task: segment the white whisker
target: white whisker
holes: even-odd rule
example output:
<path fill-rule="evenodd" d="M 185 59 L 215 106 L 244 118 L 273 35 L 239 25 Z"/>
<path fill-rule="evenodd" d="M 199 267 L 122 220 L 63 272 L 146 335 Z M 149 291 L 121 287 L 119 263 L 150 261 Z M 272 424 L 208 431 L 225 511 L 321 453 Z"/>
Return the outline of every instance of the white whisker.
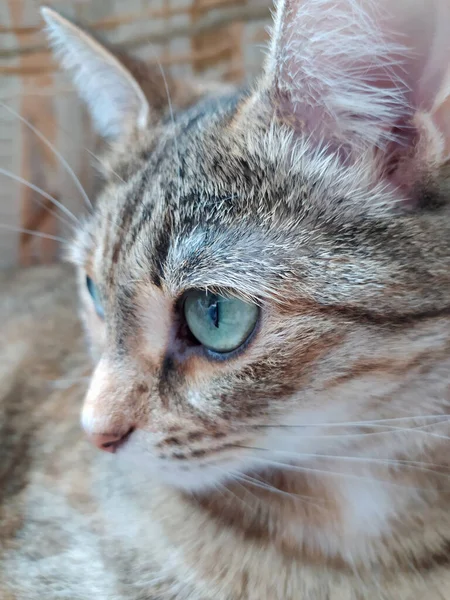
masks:
<path fill-rule="evenodd" d="M 75 225 L 61 215 L 53 209 L 46 205 L 44 202 L 33 196 L 33 200 L 37 205 L 41 207 L 49 214 L 53 216 L 73 232 L 75 231 Z"/>
<path fill-rule="evenodd" d="M 175 150 L 177 155 L 178 161 L 178 196 L 181 197 L 181 158 L 178 145 L 178 141 L 176 133 L 176 127 L 172 103 L 171 99 L 170 92 L 167 80 L 164 70 L 158 57 L 154 53 L 154 57 L 159 69 L 164 82 L 165 90 L 167 98 L 169 111 L 172 124 L 174 131 L 174 140 Z"/>
<path fill-rule="evenodd" d="M 353 421 L 312 423 L 306 422 L 302 424 L 292 425 L 279 424 L 273 425 L 257 425 L 262 428 L 269 427 L 301 428 L 302 427 L 330 427 L 353 426 L 372 426 L 387 423 L 392 423 L 408 421 L 438 419 L 442 422 L 450 421 L 450 414 L 436 414 L 434 415 L 416 415 L 404 417 L 358 421 Z"/>
<path fill-rule="evenodd" d="M 20 233 L 24 233 L 38 237 L 46 239 L 54 240 L 64 244 L 68 244 L 69 242 L 63 238 L 56 236 L 23 228 L 11 226 L 4 224 L 0 224 L 0 228 L 3 229 L 12 231 Z"/>
<path fill-rule="evenodd" d="M 412 428 L 403 428 L 397 427 L 379 426 L 380 429 L 389 429 L 386 431 L 382 431 L 359 433 L 324 434 L 312 435 L 301 435 L 302 440 L 309 439 L 313 440 L 324 439 L 352 439 L 382 436 L 393 436 L 397 434 L 411 433 L 415 433 L 434 436 L 433 432 L 424 431 L 424 427 L 431 427 L 435 425 L 430 425 Z"/>
<path fill-rule="evenodd" d="M 337 472 L 324 469 L 319 469 L 311 467 L 300 466 L 285 462 L 274 461 L 269 459 L 261 459 L 252 455 L 252 459 L 266 464 L 267 466 L 272 465 L 281 468 L 296 471 L 302 473 L 325 475 L 332 477 L 355 479 L 361 481 L 367 481 L 373 483 L 381 483 L 386 485 L 403 489 L 412 489 L 422 491 L 422 488 L 416 486 L 412 486 L 374 477 L 371 477 L 356 475 L 352 473 L 342 472 Z M 246 449 L 255 450 L 255 448 L 248 447 Z"/>
<path fill-rule="evenodd" d="M 356 433 L 350 433 L 328 434 L 328 433 L 308 435 L 301 434 L 302 439 L 338 439 L 347 438 L 352 439 L 391 435 L 409 433 L 415 433 L 433 437 L 437 437 L 441 439 L 447 439 L 449 437 L 427 431 L 424 429 L 447 423 L 449 419 L 444 419 L 430 424 L 413 427 L 405 427 L 371 424 L 357 425 L 345 424 L 345 427 L 369 427 L 372 429 L 382 429 L 383 431 Z M 299 428 L 312 427 L 309 425 L 302 426 L 274 425 L 265 425 L 261 426 L 255 426 L 256 429 L 265 428 L 275 428 L 279 427 L 286 430 Z M 330 425 L 326 425 L 322 427 L 327 427 Z"/>
<path fill-rule="evenodd" d="M 241 489 L 243 490 L 244 494 L 252 496 L 257 501 L 257 497 L 253 495 L 251 491 L 246 488 L 237 481 L 234 476 L 235 471 L 223 469 L 217 466 L 213 466 L 214 469 L 219 471 L 227 476 L 232 476 L 232 481 L 238 484 Z M 230 494 L 235 498 L 243 502 L 247 508 L 251 508 L 251 506 L 236 494 L 235 494 L 230 490 L 226 486 L 223 482 L 221 485 L 227 489 Z"/>
<path fill-rule="evenodd" d="M 439 434 L 433 432 L 425 431 L 421 428 L 416 428 L 415 432 L 420 433 L 429 437 L 438 438 L 436 439 L 450 440 L 450 436 Z"/>
<path fill-rule="evenodd" d="M 53 216 L 74 233 L 76 225 L 64 217 L 55 210 L 46 205 L 43 201 L 38 198 L 34 196 L 32 198 L 35 203 L 39 206 L 43 208 L 46 212 Z"/>
<path fill-rule="evenodd" d="M 79 221 L 71 211 L 52 196 L 39 187 L 35 185 L 21 177 L 2 168 L 0 168 L 0 174 L 12 179 L 31 189 L 43 197 L 47 199 L 73 220 L 77 224 L 81 223 Z"/>
<path fill-rule="evenodd" d="M 450 469 L 450 465 L 445 465 L 426 462 L 408 460 L 404 459 L 388 459 L 369 457 L 333 455 L 310 453 L 300 453 L 277 450 L 270 450 L 270 452 L 284 455 L 288 457 L 304 459 L 305 458 L 316 458 L 329 460 L 329 459 L 347 462 L 355 462 L 377 464 L 389 466 L 402 466 L 411 467 L 420 470 L 436 473 L 433 468 L 437 469 L 440 468 Z"/>
<path fill-rule="evenodd" d="M 100 158 L 97 155 L 87 148 L 83 149 L 87 152 L 97 161 L 106 169 L 112 173 L 114 175 L 123 183 L 125 183 L 125 181 L 113 168 L 108 165 Z"/>
<path fill-rule="evenodd" d="M 247 508 L 251 509 L 252 508 L 243 498 L 239 496 L 231 490 L 224 484 L 220 484 L 223 489 L 225 489 L 232 498 L 237 500 L 244 504 Z M 239 483 L 239 481 L 234 478 L 232 480 L 234 484 L 237 484 L 246 494 L 253 495 L 244 486 Z"/>
<path fill-rule="evenodd" d="M 232 471 L 231 473 L 233 478 L 262 489 L 266 491 L 278 494 L 283 496 L 288 497 L 292 500 L 299 501 L 311 504 L 318 508 L 325 509 L 326 507 L 318 503 L 308 496 L 301 495 L 291 492 L 287 492 L 269 484 L 238 472 Z"/>
<path fill-rule="evenodd" d="M 225 497 L 225 495 L 221 488 L 220 484 L 216 483 L 212 483 L 213 488 L 223 497 Z"/>
<path fill-rule="evenodd" d="M 92 204 L 86 192 L 79 179 L 64 157 L 61 154 L 47 138 L 25 118 L 23 117 L 8 105 L 0 101 L 0 105 L 2 107 L 21 121 L 51 150 L 61 163 L 71 177 L 82 196 L 87 206 L 91 209 L 93 208 Z"/>

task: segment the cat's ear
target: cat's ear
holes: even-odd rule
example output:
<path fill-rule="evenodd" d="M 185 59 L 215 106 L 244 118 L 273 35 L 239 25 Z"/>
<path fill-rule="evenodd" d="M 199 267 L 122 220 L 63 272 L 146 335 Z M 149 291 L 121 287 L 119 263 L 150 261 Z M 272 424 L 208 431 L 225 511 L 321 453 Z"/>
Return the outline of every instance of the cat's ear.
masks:
<path fill-rule="evenodd" d="M 424 152 L 428 160 L 443 162 L 450 157 L 450 3 L 445 0 L 303 0 L 279 0 L 263 84 L 277 115 L 287 124 L 327 147 L 356 153 L 372 144 L 385 151 L 385 161 L 398 161 L 398 153 Z"/>
<path fill-rule="evenodd" d="M 87 104 L 97 131 L 105 138 L 116 139 L 125 134 L 125 130 L 131 124 L 139 129 L 145 129 L 148 125 L 150 109 L 148 100 L 145 95 L 142 88 L 130 70 L 119 58 L 90 35 L 48 7 L 42 7 L 41 13 L 46 23 L 49 40 L 56 56 L 71 76 L 79 95 Z"/>

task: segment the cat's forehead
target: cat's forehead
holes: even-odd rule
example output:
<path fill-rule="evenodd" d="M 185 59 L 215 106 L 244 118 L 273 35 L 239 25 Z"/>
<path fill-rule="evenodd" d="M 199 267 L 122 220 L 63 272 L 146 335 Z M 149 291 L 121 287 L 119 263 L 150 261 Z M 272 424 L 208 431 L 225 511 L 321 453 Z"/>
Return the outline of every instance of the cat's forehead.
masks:
<path fill-rule="evenodd" d="M 277 221 L 280 228 L 299 214 L 288 192 L 288 179 L 281 163 L 271 162 L 261 153 L 250 153 L 247 133 L 238 119 L 246 100 L 246 93 L 206 100 L 184 112 L 167 118 L 139 149 L 140 163 L 126 182 L 117 182 L 113 174 L 109 185 L 100 199 L 92 226 L 92 235 L 96 238 L 95 253 L 103 265 L 109 264 L 111 268 L 138 271 L 138 264 L 154 274 L 155 281 L 163 277 L 181 280 L 189 276 L 191 285 L 211 284 L 210 273 L 214 273 L 217 285 L 231 285 L 234 276 L 238 279 L 259 272 L 262 286 L 266 284 L 272 270 L 278 270 L 283 251 L 289 247 L 287 235 L 281 245 L 273 224 Z M 270 247 L 278 245 L 276 252 Z"/>
<path fill-rule="evenodd" d="M 389 191 L 377 188 L 366 175 L 363 161 L 344 168 L 339 161 L 310 146 L 308 137 L 293 139 L 279 123 L 261 122 L 252 118 L 252 108 L 247 95 L 242 94 L 204 100 L 186 111 L 170 115 L 130 151 L 130 167 L 122 183 L 111 174 L 110 182 L 100 199 L 90 228 L 91 243 L 87 253 L 94 277 L 113 287 L 139 278 L 170 289 L 174 296 L 191 287 L 229 289 L 248 298 L 281 297 L 288 300 L 295 287 L 295 295 L 314 296 L 325 288 L 325 279 L 330 290 L 329 274 L 352 263 L 352 269 L 359 278 L 365 279 L 370 248 L 378 247 L 387 260 L 391 238 L 385 224 L 372 220 L 378 211 L 382 216 Z M 359 258 L 353 254 L 359 246 Z"/>

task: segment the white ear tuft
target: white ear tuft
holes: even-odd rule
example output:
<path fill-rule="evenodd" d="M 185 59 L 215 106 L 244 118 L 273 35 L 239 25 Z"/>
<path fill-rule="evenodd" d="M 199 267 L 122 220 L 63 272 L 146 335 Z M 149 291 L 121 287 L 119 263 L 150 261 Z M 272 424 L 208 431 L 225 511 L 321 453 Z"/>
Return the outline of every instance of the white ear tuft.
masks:
<path fill-rule="evenodd" d="M 392 150 L 392 142 L 405 146 L 415 143 L 416 132 L 412 131 L 414 119 L 419 111 L 429 114 L 442 139 L 443 146 L 450 150 L 450 128 L 448 116 L 444 119 L 442 113 L 444 104 L 448 115 L 448 100 L 450 96 L 450 3 L 446 0 L 279 0 L 269 58 L 266 67 L 266 83 L 278 114 L 295 127 L 328 147 L 344 147 L 353 151 L 371 145 Z"/>
<path fill-rule="evenodd" d="M 41 14 L 47 25 L 46 30 L 51 46 L 62 65 L 70 74 L 80 97 L 86 102 L 96 128 L 101 135 L 108 138 L 118 138 L 124 134 L 131 123 L 142 130 L 148 125 L 149 107 L 143 91 L 132 75 L 118 59 L 95 39 L 48 7 L 41 7 Z"/>

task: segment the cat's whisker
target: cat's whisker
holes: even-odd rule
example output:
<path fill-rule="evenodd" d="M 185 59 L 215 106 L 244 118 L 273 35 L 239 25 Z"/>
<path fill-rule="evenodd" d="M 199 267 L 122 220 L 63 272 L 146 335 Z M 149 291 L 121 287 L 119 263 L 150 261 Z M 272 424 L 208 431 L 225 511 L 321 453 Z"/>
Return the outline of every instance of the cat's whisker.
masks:
<path fill-rule="evenodd" d="M 223 483 L 217 483 L 216 481 L 216 485 L 219 485 L 221 489 L 225 490 L 225 492 L 235 500 L 237 500 L 243 504 L 246 508 L 252 510 L 252 506 L 244 500 L 244 498 L 235 493 L 231 490 Z M 245 496 L 252 496 L 256 500 L 258 500 L 256 496 L 252 492 L 246 488 L 233 476 L 232 480 L 234 484 L 238 485 L 243 492 Z M 213 467 L 226 474 L 230 474 L 225 470 L 219 467 Z"/>
<path fill-rule="evenodd" d="M 252 493 L 252 492 L 239 483 L 234 477 L 234 474 L 238 472 L 231 470 L 227 470 L 217 466 L 213 464 L 212 468 L 220 472 L 229 478 L 230 475 L 232 475 L 232 481 L 238 483 L 239 487 L 243 490 L 244 493 L 252 496 L 257 499 Z M 248 504 L 241 498 L 226 487 L 224 483 L 220 484 L 226 488 L 231 495 L 236 498 L 243 502 L 249 509 L 250 505 Z"/>
<path fill-rule="evenodd" d="M 269 459 L 264 459 L 251 455 L 251 459 L 265 464 L 268 466 L 275 466 L 275 467 L 307 474 L 325 475 L 332 477 L 352 479 L 385 485 L 403 489 L 423 491 L 422 487 L 407 485 L 409 484 L 402 484 L 391 480 L 365 476 L 346 472 L 338 472 L 325 469 L 295 465 L 289 462 L 276 461 Z M 268 452 L 268 450 L 261 448 L 245 446 L 236 446 L 245 449 L 255 451 L 259 450 Z"/>
<path fill-rule="evenodd" d="M 77 226 L 81 223 L 72 212 L 66 207 L 56 199 L 41 188 L 30 182 L 20 176 L 0 167 L 0 174 L 12 179 L 34 191 L 51 202 L 69 217 Z"/>
<path fill-rule="evenodd" d="M 213 488 L 224 498 L 225 496 L 224 492 L 223 492 L 219 483 L 215 482 L 216 483 L 212 483 Z"/>
<path fill-rule="evenodd" d="M 109 165 L 96 154 L 91 150 L 85 146 L 80 146 L 80 150 L 82 150 L 86 152 L 100 164 L 108 171 L 116 177 L 122 183 L 126 183 L 124 179 Z M 67 129 L 60 125 L 58 127 L 58 131 L 64 134 L 66 138 L 71 139 L 72 133 Z"/>
<path fill-rule="evenodd" d="M 240 481 L 259 488 L 269 492 L 288 497 L 292 500 L 310 504 L 318 508 L 326 509 L 325 505 L 320 504 L 311 497 L 297 494 L 292 492 L 287 492 L 265 482 L 256 479 L 252 477 L 236 471 L 230 471 L 234 481 Z"/>
<path fill-rule="evenodd" d="M 430 437 L 434 437 L 447 440 L 448 436 L 428 431 L 425 429 L 446 423 L 449 421 L 442 421 L 434 423 L 410 428 L 379 425 L 374 425 L 354 426 L 355 428 L 362 427 L 367 427 L 371 429 L 380 429 L 383 431 L 369 431 L 358 433 L 348 433 L 348 432 L 336 434 L 327 433 L 317 434 L 301 434 L 302 439 L 309 439 L 313 440 L 324 439 L 353 439 L 373 437 L 402 435 L 407 434 L 415 434 Z M 255 430 L 264 429 L 275 429 L 280 428 L 288 431 L 306 428 L 303 426 L 286 426 L 286 427 L 274 425 L 272 426 L 268 425 L 263 427 L 255 426 Z"/>
<path fill-rule="evenodd" d="M 72 223 L 57 212 L 53 209 L 46 205 L 44 202 L 33 196 L 33 201 L 44 210 L 49 214 L 53 216 L 58 220 L 65 226 L 73 233 L 75 233 L 76 225 Z"/>
<path fill-rule="evenodd" d="M 363 427 L 370 426 L 374 426 L 379 424 L 395 422 L 426 420 L 440 420 L 437 422 L 450 422 L 450 414 L 436 414 L 434 415 L 419 415 L 381 419 L 358 421 L 343 421 L 341 422 L 337 421 L 313 423 L 306 422 L 302 424 L 288 425 L 283 424 L 269 425 L 262 424 L 257 427 L 283 427 L 287 428 L 294 427 L 330 427 L 353 426 L 358 426 Z"/>
<path fill-rule="evenodd" d="M 348 434 L 349 435 L 368 435 L 406 431 L 417 429 L 424 426 L 419 426 L 410 428 L 395 426 L 373 424 L 366 424 L 362 425 L 356 424 L 352 425 L 348 423 L 338 427 L 366 428 L 377 429 L 382 429 L 382 432 L 372 432 L 357 434 Z M 254 425 L 258 429 L 296 429 L 326 428 L 337 427 L 337 425 L 329 424 L 319 425 L 321 424 L 289 425 L 281 424 L 279 425 Z M 304 437 L 340 437 L 347 434 L 319 434 L 320 435 L 306 436 Z"/>
<path fill-rule="evenodd" d="M 246 483 L 254 484 L 256 486 L 269 491 L 283 492 L 283 495 L 294 496 L 299 499 L 306 500 L 311 500 L 310 496 L 306 496 L 301 494 L 292 493 L 279 489 L 265 481 L 261 479 L 242 472 L 237 470 L 230 470 L 230 473 L 234 476 L 238 477 L 242 481 Z"/>
<path fill-rule="evenodd" d="M 243 498 L 239 496 L 231 490 L 224 484 L 222 482 L 221 486 L 233 499 L 237 500 L 242 503 L 249 509 L 251 509 L 251 507 Z M 250 491 L 245 488 L 237 479 L 233 478 L 233 483 L 237 485 L 247 494 L 248 494 L 252 495 Z"/>
<path fill-rule="evenodd" d="M 438 438 L 436 439 L 450 440 L 450 436 L 434 433 L 435 432 L 424 431 L 421 429 L 418 428 L 416 429 L 417 433 L 421 433 L 429 437 Z"/>
<path fill-rule="evenodd" d="M 311 497 L 307 495 L 299 494 L 292 492 L 288 492 L 284 490 L 281 490 L 272 485 L 245 474 L 241 474 L 243 481 L 249 482 L 250 484 L 262 486 L 265 489 L 272 492 L 280 492 L 284 495 L 315 505 L 325 508 L 324 504 L 316 501 Z"/>
<path fill-rule="evenodd" d="M 0 228 L 3 229 L 19 233 L 23 233 L 41 238 L 57 241 L 63 244 L 69 244 L 68 240 L 61 237 L 48 234 L 19 227 L 11 226 L 4 224 L 0 224 Z"/>
<path fill-rule="evenodd" d="M 408 467 L 423 471 L 436 473 L 435 469 L 445 469 L 450 470 L 450 465 L 408 460 L 404 459 L 388 459 L 372 457 L 346 456 L 334 454 L 334 455 L 314 453 L 301 453 L 278 450 L 269 450 L 271 452 L 289 457 L 302 459 L 309 458 L 314 458 L 330 460 L 335 460 L 345 462 L 351 462 L 367 464 L 376 464 L 397 467 Z"/>
<path fill-rule="evenodd" d="M 89 209 L 93 210 L 93 206 L 84 188 L 75 173 L 66 160 L 45 135 L 41 132 L 31 123 L 8 105 L 0 101 L 0 105 L 7 111 L 18 119 L 36 135 L 52 152 L 60 162 L 75 184 Z"/>
<path fill-rule="evenodd" d="M 436 439 L 450 440 L 450 436 L 445 435 L 425 430 L 428 428 L 448 423 L 448 419 L 429 424 L 413 427 L 399 427 L 383 425 L 374 425 L 370 424 L 364 425 L 354 425 L 354 427 L 364 427 L 384 429 L 389 431 L 375 432 L 366 432 L 358 434 L 352 434 L 344 433 L 335 435 L 331 434 L 309 435 L 302 436 L 303 439 L 345 438 L 365 437 L 370 436 L 391 434 L 390 435 L 409 433 L 414 433 L 420 435 L 438 438 Z M 267 426 L 267 428 L 278 428 L 275 424 L 274 426 Z M 286 426 L 286 429 L 290 430 L 290 426 Z M 346 424 L 345 427 L 350 427 L 350 424 Z M 306 426 L 298 426 L 300 429 Z"/>
<path fill-rule="evenodd" d="M 38 206 L 42 207 L 45 211 L 53 216 L 69 229 L 73 234 L 79 223 L 75 216 L 52 196 L 37 186 L 23 179 L 20 183 L 31 189 L 41 196 L 46 197 L 52 204 L 56 206 L 66 214 L 67 214 L 71 217 L 71 221 L 70 221 L 55 210 L 46 205 L 42 200 L 33 196 L 33 200 Z M 7 175 L 2 173 L 11 178 L 11 173 Z"/>
<path fill-rule="evenodd" d="M 427 420 L 438 419 L 450 421 L 450 414 L 435 414 L 433 415 L 414 415 L 410 416 L 379 419 L 361 421 L 339 422 L 325 423 L 319 426 L 326 425 L 333 425 L 337 426 L 344 425 L 361 425 L 363 426 L 377 424 L 393 422 L 397 423 L 398 422 L 417 420 Z"/>
<path fill-rule="evenodd" d="M 249 475 L 235 469 L 223 469 L 218 467 L 214 467 L 229 477 L 231 475 L 233 481 L 241 481 L 245 483 L 251 483 L 257 486 L 257 487 L 261 487 L 270 491 L 280 492 L 282 491 L 275 487 L 262 480 L 257 479 Z M 283 493 L 287 495 L 295 496 L 297 498 L 307 500 L 313 500 L 308 496 L 297 494 L 292 494 L 288 492 L 283 491 Z M 245 491 L 257 499 L 252 492 L 245 487 L 241 486 Z"/>
<path fill-rule="evenodd" d="M 51 150 L 56 155 L 58 159 L 64 161 L 64 159 L 46 137 L 27 120 L 9 106 L 0 101 L 0 105 L 21 121 L 35 133 L 44 143 L 48 143 Z M 88 148 L 83 146 L 82 149 L 88 153 L 106 169 L 118 178 L 123 183 L 125 183 L 124 179 L 109 165 L 107 165 L 104 161 Z M 70 131 L 59 125 L 59 131 L 64 133 L 69 138 L 71 134 Z M 69 170 L 72 180 L 75 175 L 71 175 Z M 92 204 L 90 203 L 89 208 L 92 208 Z M 68 167 L 63 163 L 66 169 Z"/>
<path fill-rule="evenodd" d="M 70 221 L 55 210 L 46 205 L 45 202 L 34 196 L 32 198 L 35 203 L 42 208 L 48 213 L 55 217 L 60 223 L 68 228 L 73 235 L 76 230 L 77 224 Z"/>
<path fill-rule="evenodd" d="M 45 203 L 35 198 L 34 201 L 40 206 L 47 212 L 53 216 L 69 229 L 71 233 L 75 233 L 76 229 L 76 225 L 72 223 L 54 210 L 46 206 Z"/>
<path fill-rule="evenodd" d="M 443 423 L 443 420 L 441 422 L 413 428 L 407 428 L 383 426 L 372 426 L 385 430 L 383 431 L 356 433 L 327 434 L 307 435 L 301 434 L 302 439 L 310 439 L 314 440 L 321 439 L 341 439 L 343 438 L 348 439 L 363 438 L 379 436 L 393 436 L 397 434 L 412 433 L 422 433 L 427 435 L 431 435 L 431 432 L 424 431 L 424 427 L 431 427 Z M 303 428 L 303 426 L 292 426 L 292 429 Z M 267 426 L 267 428 L 278 428 L 274 425 L 272 426 Z M 258 425 L 255 429 L 261 429 Z M 287 427 L 288 431 L 290 428 L 288 425 Z"/>
<path fill-rule="evenodd" d="M 242 484 L 242 480 L 237 476 L 237 472 L 231 471 L 227 474 L 231 476 L 231 482 L 239 487 L 243 492 L 245 496 L 250 496 L 256 500 L 258 500 L 257 496 L 253 492 L 247 488 Z M 234 497 L 238 499 L 243 503 L 249 508 L 252 509 L 251 505 L 249 504 L 242 498 L 230 490 L 230 492 Z"/>
<path fill-rule="evenodd" d="M 95 159 L 97 161 L 106 169 L 112 174 L 122 183 L 126 183 L 124 179 L 109 165 L 105 163 L 106 162 L 99 157 L 93 152 L 87 148 L 84 148 L 85 151 L 89 153 L 89 155 Z"/>
<path fill-rule="evenodd" d="M 176 125 L 174 115 L 173 106 L 168 83 L 165 73 L 164 69 L 158 57 L 154 54 L 154 58 L 162 77 L 164 85 L 167 98 L 170 117 L 172 124 L 174 132 L 174 141 L 175 149 L 178 160 L 178 196 L 181 197 L 181 156 L 179 151 L 178 140 L 176 133 Z"/>

